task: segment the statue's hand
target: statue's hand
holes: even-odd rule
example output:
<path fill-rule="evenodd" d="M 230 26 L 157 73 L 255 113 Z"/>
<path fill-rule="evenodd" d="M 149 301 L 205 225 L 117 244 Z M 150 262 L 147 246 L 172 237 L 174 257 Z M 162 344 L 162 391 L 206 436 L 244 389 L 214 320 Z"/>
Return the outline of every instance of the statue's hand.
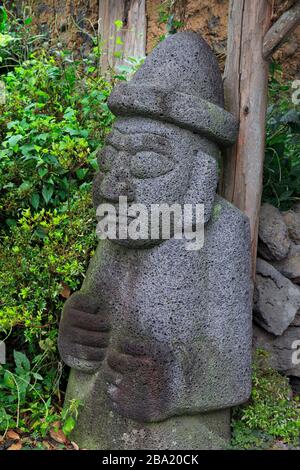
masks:
<path fill-rule="evenodd" d="M 125 417 L 142 422 L 152 422 L 164 420 L 169 416 L 168 401 L 166 398 L 168 383 L 168 359 L 170 355 L 165 346 L 147 347 L 144 343 L 138 344 L 123 343 L 118 352 L 112 352 L 108 355 L 107 360 L 108 368 L 105 370 L 106 380 L 108 387 L 107 392 L 112 408 Z"/>
<path fill-rule="evenodd" d="M 106 319 L 99 311 L 99 305 L 96 299 L 89 295 L 80 292 L 76 292 L 70 297 L 65 304 L 60 324 L 58 342 L 59 351 L 63 361 L 71 367 L 86 372 L 93 372 L 97 370 L 104 358 L 109 341 L 109 332 L 110 328 Z"/>

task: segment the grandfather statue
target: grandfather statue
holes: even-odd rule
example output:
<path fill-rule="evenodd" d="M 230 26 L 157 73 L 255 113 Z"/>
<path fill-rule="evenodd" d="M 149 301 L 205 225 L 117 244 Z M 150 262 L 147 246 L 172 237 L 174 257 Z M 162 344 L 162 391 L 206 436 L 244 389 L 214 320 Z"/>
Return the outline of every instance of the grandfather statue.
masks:
<path fill-rule="evenodd" d="M 104 203 L 117 207 L 120 196 L 127 198 L 129 204 L 142 204 L 149 209 L 154 204 L 204 204 L 204 246 L 198 250 L 187 249 L 184 237 L 159 238 L 155 240 L 109 239 L 100 241 L 80 291 L 72 295 L 65 304 L 59 332 L 59 348 L 62 360 L 72 368 L 65 401 L 76 398 L 82 401 L 76 426 L 72 437 L 81 447 L 91 449 L 217 449 L 227 447 L 230 437 L 230 408 L 248 400 L 251 387 L 251 312 L 250 239 L 248 218 L 236 208 L 216 195 L 220 149 L 234 143 L 237 135 L 237 124 L 233 116 L 224 110 L 222 78 L 214 55 L 205 41 L 195 32 L 182 32 L 169 37 L 157 46 L 131 80 L 117 85 L 109 98 L 109 107 L 118 118 L 99 156 L 100 173 L 95 178 L 93 192 L 95 208 Z"/>

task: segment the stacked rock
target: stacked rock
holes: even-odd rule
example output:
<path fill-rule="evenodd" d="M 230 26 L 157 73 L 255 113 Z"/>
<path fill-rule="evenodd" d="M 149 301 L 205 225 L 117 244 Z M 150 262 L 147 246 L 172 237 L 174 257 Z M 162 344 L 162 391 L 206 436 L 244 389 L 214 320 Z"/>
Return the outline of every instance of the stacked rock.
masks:
<path fill-rule="evenodd" d="M 269 351 L 271 365 L 281 372 L 291 377 L 293 384 L 300 380 L 300 209 L 299 205 L 286 212 L 281 212 L 270 204 L 264 204 L 261 209 L 260 217 L 259 236 L 257 271 L 254 301 L 254 320 L 256 324 L 254 328 L 254 347 Z"/>

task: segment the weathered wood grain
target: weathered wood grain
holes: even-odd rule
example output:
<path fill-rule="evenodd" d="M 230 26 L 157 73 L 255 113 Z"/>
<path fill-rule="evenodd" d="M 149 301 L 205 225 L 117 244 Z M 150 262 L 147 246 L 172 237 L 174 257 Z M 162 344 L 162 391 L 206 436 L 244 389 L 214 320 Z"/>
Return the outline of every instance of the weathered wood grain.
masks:
<path fill-rule="evenodd" d="M 228 32 L 228 51 L 224 82 L 227 109 L 233 113 L 240 121 L 240 129 L 237 143 L 226 155 L 224 159 L 220 191 L 223 196 L 247 214 L 250 220 L 253 266 L 253 276 L 255 272 L 259 214 L 262 190 L 263 166 L 265 150 L 265 126 L 267 103 L 268 70 L 269 64 L 263 57 L 262 53 L 263 39 L 270 26 L 272 10 L 269 0 L 231 0 L 230 4 Z"/>
<path fill-rule="evenodd" d="M 141 57 L 145 56 L 146 46 L 146 21 L 145 0 L 99 0 L 99 32 L 102 39 L 102 47 L 101 68 L 103 73 L 111 68 L 115 68 L 118 65 L 123 64 L 124 58 L 133 57 Z M 115 24 L 116 19 L 123 21 L 123 27 L 118 32 Z M 117 37 L 119 43 L 122 42 L 123 44 L 117 44 Z"/>

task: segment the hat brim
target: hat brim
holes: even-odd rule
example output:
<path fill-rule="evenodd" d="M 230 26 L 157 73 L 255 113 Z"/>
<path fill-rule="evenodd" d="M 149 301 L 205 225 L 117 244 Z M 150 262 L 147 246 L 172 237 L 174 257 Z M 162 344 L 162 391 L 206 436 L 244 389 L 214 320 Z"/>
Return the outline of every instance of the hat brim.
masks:
<path fill-rule="evenodd" d="M 109 97 L 108 105 L 112 112 L 117 116 L 130 116 L 135 115 L 147 117 L 178 125 L 178 126 L 198 133 L 212 139 L 223 146 L 227 146 L 235 144 L 238 132 L 238 122 L 232 114 L 220 107 L 203 99 L 194 96 L 179 92 L 175 92 L 159 87 L 123 83 L 116 86 Z"/>

